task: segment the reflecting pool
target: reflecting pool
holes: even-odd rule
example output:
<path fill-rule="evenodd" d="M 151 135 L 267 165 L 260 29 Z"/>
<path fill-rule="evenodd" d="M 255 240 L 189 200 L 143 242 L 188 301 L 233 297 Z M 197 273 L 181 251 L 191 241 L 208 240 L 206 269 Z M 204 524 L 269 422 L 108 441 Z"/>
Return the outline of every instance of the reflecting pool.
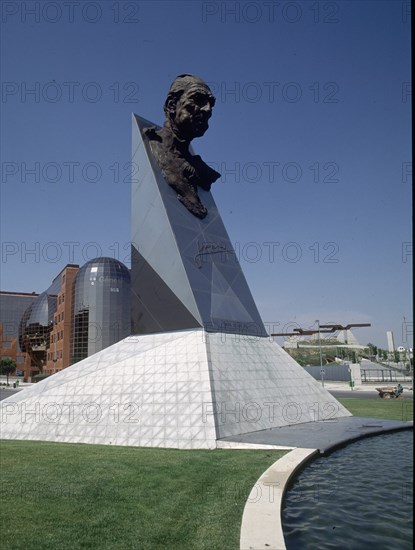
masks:
<path fill-rule="evenodd" d="M 320 457 L 312 462 L 294 478 L 286 493 L 283 504 L 282 521 L 287 550 L 323 550 L 327 549 L 354 550 L 392 550 L 412 548 L 413 528 L 413 430 L 405 430 L 359 440 L 333 452 L 329 455 Z"/>

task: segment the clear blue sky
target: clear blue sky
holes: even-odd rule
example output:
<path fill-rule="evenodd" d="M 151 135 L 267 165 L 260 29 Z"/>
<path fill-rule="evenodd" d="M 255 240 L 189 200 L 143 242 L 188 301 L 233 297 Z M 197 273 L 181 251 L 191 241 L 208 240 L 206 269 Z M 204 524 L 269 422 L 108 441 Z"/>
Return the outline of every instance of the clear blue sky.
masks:
<path fill-rule="evenodd" d="M 97 255 L 114 256 L 128 264 L 130 233 L 130 160 L 132 111 L 159 124 L 163 119 L 162 106 L 171 81 L 180 73 L 191 72 L 210 82 L 217 101 L 207 134 L 194 142 L 194 150 L 224 174 L 212 190 L 265 324 L 280 332 L 292 322 L 309 328 L 317 318 L 324 323 L 370 322 L 372 327 L 355 332 L 360 341 L 386 347 L 386 330 L 393 330 L 396 345 L 412 346 L 406 333 L 412 332 L 411 287 L 411 174 L 410 2 L 398 0 L 239 2 L 122 2 L 2 2 L 1 75 L 3 83 L 1 108 L 2 226 L 1 290 L 42 292 L 66 263 L 83 263 Z"/>

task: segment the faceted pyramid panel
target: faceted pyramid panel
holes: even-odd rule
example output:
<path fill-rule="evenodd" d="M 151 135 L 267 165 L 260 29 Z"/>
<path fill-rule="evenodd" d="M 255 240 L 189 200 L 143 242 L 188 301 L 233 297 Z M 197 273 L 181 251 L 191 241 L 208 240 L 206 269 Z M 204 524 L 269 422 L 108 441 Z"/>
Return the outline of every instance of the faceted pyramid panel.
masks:
<path fill-rule="evenodd" d="M 189 332 L 149 335 L 142 337 L 130 337 L 66 369 L 2 402 L 1 437 L 9 439 L 23 439 L 136 446 L 186 448 L 215 448 L 216 433 L 213 418 L 204 423 L 202 414 L 203 404 L 211 401 L 210 382 L 206 350 L 202 332 Z"/>
<path fill-rule="evenodd" d="M 148 140 L 142 131 L 154 124 L 134 114 L 133 119 L 133 144 L 132 163 L 139 168 L 136 179 L 132 184 L 132 249 L 133 333 L 142 334 L 202 327 L 211 332 L 217 331 L 262 336 L 266 336 L 266 332 L 225 228 L 210 191 L 197 190 L 209 213 L 203 221 L 192 215 L 178 200 L 175 191 L 167 184 L 153 155 Z"/>
<path fill-rule="evenodd" d="M 190 449 L 195 448 L 215 448 L 219 438 L 285 425 L 350 416 L 343 407 L 275 343 L 265 338 L 254 338 L 231 334 L 208 333 L 203 330 L 190 330 L 128 338 L 0 402 L 1 438 L 14 439 Z"/>
<path fill-rule="evenodd" d="M 218 439 L 270 428 L 322 420 L 328 420 L 351 415 L 340 403 L 299 365 L 290 355 L 271 339 L 248 337 L 232 334 L 209 334 L 207 336 L 209 362 L 212 374 L 212 389 Z"/>

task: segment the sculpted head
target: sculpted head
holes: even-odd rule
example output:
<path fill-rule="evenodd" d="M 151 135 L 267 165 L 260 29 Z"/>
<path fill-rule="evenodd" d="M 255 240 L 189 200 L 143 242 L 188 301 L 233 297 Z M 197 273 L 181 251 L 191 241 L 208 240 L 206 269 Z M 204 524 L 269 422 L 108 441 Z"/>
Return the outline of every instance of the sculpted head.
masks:
<path fill-rule="evenodd" d="M 170 127 L 179 139 L 191 142 L 193 138 L 203 136 L 208 128 L 208 121 L 212 114 L 212 109 L 215 103 L 215 99 L 210 89 L 202 79 L 192 75 L 185 74 L 177 77 L 173 82 L 168 93 L 165 103 L 164 108 L 166 119 L 165 125 Z"/>

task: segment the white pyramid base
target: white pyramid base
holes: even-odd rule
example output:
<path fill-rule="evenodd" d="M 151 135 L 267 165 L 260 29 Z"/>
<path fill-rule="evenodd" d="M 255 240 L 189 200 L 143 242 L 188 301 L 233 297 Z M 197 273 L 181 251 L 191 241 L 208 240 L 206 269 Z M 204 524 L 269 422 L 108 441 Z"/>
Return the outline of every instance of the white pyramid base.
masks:
<path fill-rule="evenodd" d="M 349 416 L 349 412 L 296 363 L 282 348 L 269 339 L 217 333 L 208 333 L 201 329 L 130 337 L 4 400 L 0 408 L 1 437 L 5 439 L 34 440 L 153 447 L 214 449 L 219 438 L 276 427 L 319 420 Z"/>

